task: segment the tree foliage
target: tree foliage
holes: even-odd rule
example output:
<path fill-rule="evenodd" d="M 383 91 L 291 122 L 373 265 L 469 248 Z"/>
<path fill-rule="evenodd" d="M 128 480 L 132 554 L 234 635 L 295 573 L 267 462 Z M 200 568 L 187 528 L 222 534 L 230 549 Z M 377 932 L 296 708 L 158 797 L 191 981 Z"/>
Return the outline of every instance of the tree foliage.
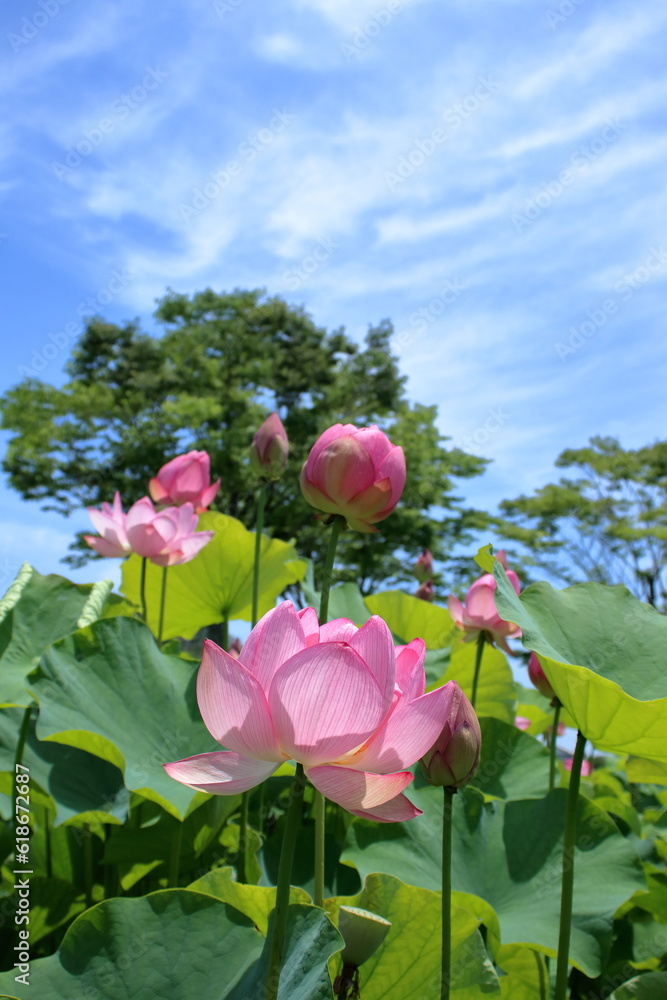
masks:
<path fill-rule="evenodd" d="M 271 487 L 266 518 L 279 538 L 289 539 L 298 533 L 303 554 L 320 563 L 327 535 L 299 494 L 298 473 L 316 437 L 333 422 L 378 423 L 406 452 L 409 474 L 405 497 L 397 512 L 384 522 L 380 534 L 368 537 L 346 532 L 340 552 L 344 578 L 357 580 L 366 592 L 381 578 L 407 579 L 409 565 L 424 546 L 442 559 L 485 520 L 481 512 L 463 509 L 452 480 L 480 474 L 487 463 L 458 449 L 447 450 L 435 424 L 437 408 L 407 403 L 404 378 L 390 349 L 391 323 L 386 320 L 369 329 L 361 348 L 340 329 L 330 332 L 316 326 L 308 314 L 258 290 L 219 294 L 209 289 L 191 296 L 168 291 L 154 315 L 165 332 L 155 337 L 142 331 L 137 321 L 118 326 L 99 317 L 90 318 L 66 368 L 69 381 L 60 388 L 29 378 L 10 390 L 1 401 L 3 427 L 13 433 L 3 464 L 11 485 L 22 495 L 64 515 L 83 506 L 98 506 L 118 489 L 126 507 L 146 493 L 148 480 L 167 459 L 195 447 L 210 452 L 213 473 L 223 481 L 215 506 L 254 527 L 256 484 L 246 455 L 253 434 L 268 412 L 276 408 L 283 419 L 292 446 L 285 478 Z M 93 555 L 79 538 L 67 561 L 77 565 Z"/>
<path fill-rule="evenodd" d="M 502 518 L 498 523 L 505 536 L 521 544 L 527 552 L 525 562 L 540 566 L 565 583 L 589 580 L 610 584 L 623 583 L 639 598 L 664 610 L 667 592 L 667 440 L 634 450 L 624 450 L 616 439 L 609 437 L 592 437 L 587 447 L 564 450 L 556 461 L 557 467 L 573 469 L 574 475 L 542 487 L 529 496 L 524 495 L 501 503 Z"/>

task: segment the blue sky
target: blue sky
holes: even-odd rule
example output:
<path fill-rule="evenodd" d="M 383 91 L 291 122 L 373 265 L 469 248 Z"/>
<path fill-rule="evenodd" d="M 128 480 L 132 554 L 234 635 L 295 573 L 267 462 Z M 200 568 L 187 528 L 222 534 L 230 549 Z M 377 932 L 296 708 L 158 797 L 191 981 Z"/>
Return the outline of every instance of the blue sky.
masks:
<path fill-rule="evenodd" d="M 2 11 L 0 81 L 9 108 L 1 127 L 0 240 L 5 285 L 1 392 L 29 372 L 56 384 L 83 317 L 97 311 L 115 322 L 139 316 L 149 330 L 154 301 L 169 285 L 178 291 L 263 287 L 307 308 L 318 323 L 362 339 L 368 324 L 389 316 L 411 399 L 439 406 L 439 426 L 458 445 L 494 460 L 485 477 L 464 486 L 471 503 L 487 506 L 549 481 L 559 450 L 584 444 L 592 434 L 612 434 L 630 448 L 664 437 L 666 367 L 663 326 L 667 244 L 665 190 L 667 71 L 664 61 L 667 9 L 663 2 L 414 0 L 195 0 L 163 1 L 7 0 Z M 85 511 L 67 521 L 24 502 L 2 484 L 0 584 L 7 584 L 25 558 L 43 572 L 58 571 L 72 532 L 88 525 Z M 72 574 L 82 582 L 109 574 L 105 563 Z"/>

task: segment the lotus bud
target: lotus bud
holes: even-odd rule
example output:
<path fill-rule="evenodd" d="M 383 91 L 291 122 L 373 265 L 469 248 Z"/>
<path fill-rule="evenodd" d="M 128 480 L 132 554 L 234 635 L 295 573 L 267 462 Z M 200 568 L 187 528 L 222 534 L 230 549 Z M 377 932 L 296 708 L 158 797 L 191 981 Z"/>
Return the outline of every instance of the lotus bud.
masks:
<path fill-rule="evenodd" d="M 432 580 L 427 580 L 418 587 L 414 594 L 415 597 L 426 601 L 434 601 L 434 588 Z"/>
<path fill-rule="evenodd" d="M 374 424 L 367 428 L 337 424 L 325 431 L 315 443 L 301 471 L 300 484 L 303 496 L 310 505 L 327 515 L 341 515 L 352 530 L 367 533 L 377 533 L 375 525 L 390 515 L 400 500 L 406 481 L 405 457 L 402 448 L 392 444 L 384 433 Z"/>
<path fill-rule="evenodd" d="M 527 731 L 532 724 L 530 718 L 520 716 L 516 716 L 514 725 L 518 728 L 523 731 Z"/>
<path fill-rule="evenodd" d="M 433 574 L 433 560 L 431 552 L 425 548 L 422 553 L 415 562 L 413 568 L 413 573 L 420 583 L 424 583 L 432 578 Z"/>
<path fill-rule="evenodd" d="M 425 778 L 433 785 L 454 789 L 463 787 L 471 781 L 479 766 L 481 751 L 481 732 L 478 718 L 470 702 L 457 683 L 452 682 L 453 692 L 449 712 L 442 731 L 432 748 L 420 759 L 420 765 Z"/>
<path fill-rule="evenodd" d="M 281 476 L 286 466 L 289 450 L 289 444 L 286 432 L 278 415 L 275 411 L 264 421 L 254 436 L 250 449 L 250 457 L 252 468 L 261 478 L 271 481 L 277 481 Z"/>
<path fill-rule="evenodd" d="M 532 652 L 529 659 L 528 666 L 528 673 L 531 681 L 537 690 L 544 696 L 550 700 L 556 697 L 555 693 L 540 663 L 536 653 Z"/>
<path fill-rule="evenodd" d="M 342 961 L 346 965 L 358 967 L 367 961 L 377 950 L 383 942 L 392 926 L 391 922 L 367 910 L 355 907 L 341 906 L 339 913 L 339 931 L 345 942 L 345 947 L 341 954 Z"/>
<path fill-rule="evenodd" d="M 235 638 L 232 642 L 229 648 L 228 652 L 233 658 L 238 659 L 240 654 L 242 650 L 242 644 L 239 638 Z"/>

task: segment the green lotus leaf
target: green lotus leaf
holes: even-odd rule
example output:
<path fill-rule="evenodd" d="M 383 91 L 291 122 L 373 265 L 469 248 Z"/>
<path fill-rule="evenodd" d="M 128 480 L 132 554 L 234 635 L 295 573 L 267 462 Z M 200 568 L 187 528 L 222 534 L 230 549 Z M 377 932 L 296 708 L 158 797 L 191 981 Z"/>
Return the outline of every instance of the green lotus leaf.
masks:
<path fill-rule="evenodd" d="M 366 596 L 365 602 L 371 613 L 376 614 L 383 618 L 399 643 L 406 643 L 418 637 L 423 639 L 428 649 L 440 649 L 448 645 L 458 631 L 446 609 L 438 605 L 416 598 L 401 591 L 388 591 Z"/>
<path fill-rule="evenodd" d="M 120 770 L 112 764 L 77 748 L 37 739 L 33 720 L 26 741 L 22 761 L 29 768 L 32 796 L 34 796 L 36 782 L 49 796 L 55 809 L 54 826 L 77 819 L 87 822 L 123 823 L 127 816 L 128 796 Z M 0 711 L 0 771 L 14 773 L 14 761 L 20 726 L 23 719 L 23 710 L 13 708 Z"/>
<path fill-rule="evenodd" d="M 139 622 L 123 616 L 99 621 L 52 646 L 43 656 L 39 669 L 30 679 L 30 688 L 41 705 L 36 732 L 38 738 L 76 747 L 111 763 L 122 771 L 126 787 L 157 803 L 177 818 L 184 817 L 197 793 L 168 777 L 162 763 L 219 748 L 204 726 L 197 706 L 195 686 L 196 672 L 191 661 L 162 654 L 148 629 Z"/>
<path fill-rule="evenodd" d="M 482 748 L 479 768 L 471 783 L 488 798 L 513 799 L 540 798 L 548 792 L 549 767 L 549 754 L 546 748 L 534 738 L 513 726 L 494 718 L 482 717 L 480 721 L 482 733 Z"/>
<path fill-rule="evenodd" d="M 255 535 L 236 519 L 219 513 L 209 512 L 200 516 L 199 530 L 214 530 L 215 536 L 192 561 L 168 568 L 163 638 L 181 637 L 190 639 L 203 627 L 229 619 L 251 620 Z M 298 558 L 294 545 L 262 535 L 261 568 L 258 611 L 260 617 L 275 606 L 276 599 L 287 586 L 302 579 L 306 569 L 305 561 Z M 146 600 L 149 626 L 157 633 L 163 570 L 147 560 L 146 567 Z M 142 559 L 133 554 L 123 563 L 121 591 L 139 608 L 141 602 L 140 587 Z"/>
<path fill-rule="evenodd" d="M 614 991 L 609 1000 L 664 1000 L 667 995 L 667 972 L 649 972 L 629 979 Z"/>
<path fill-rule="evenodd" d="M 441 894 L 406 884 L 387 874 L 368 874 L 360 894 L 325 900 L 325 907 L 335 920 L 341 905 L 359 907 L 387 919 L 393 926 L 376 952 L 360 968 L 361 996 L 366 1000 L 421 1000 L 426 996 L 439 996 L 441 955 L 440 950 Z M 452 970 L 451 993 L 456 1000 L 475 1000 L 482 997 L 500 997 L 500 989 L 495 971 L 489 959 L 477 929 L 481 921 L 461 904 L 467 899 L 455 893 L 452 900 Z M 336 971 L 340 971 L 340 959 Z"/>
<path fill-rule="evenodd" d="M 558 788 L 542 799 L 485 802 L 478 791 L 468 788 L 454 798 L 452 874 L 454 891 L 470 894 L 469 910 L 482 918 L 492 937 L 501 943 L 527 945 L 551 957 L 557 954 L 563 835 L 567 791 Z M 580 795 L 576 830 L 575 883 L 570 960 L 589 976 L 598 975 L 607 960 L 611 943 L 613 916 L 618 907 L 638 890 L 646 888 L 642 867 L 633 845 L 626 841 L 606 813 Z M 363 878 L 374 871 L 388 873 L 407 883 L 436 891 L 440 888 L 442 789 L 421 786 L 416 778 L 408 793 L 424 814 L 404 824 L 373 824 L 362 821 L 352 823 L 341 861 L 355 866 Z"/>
<path fill-rule="evenodd" d="M 89 585 L 77 585 L 56 574 L 41 575 L 28 564 L 24 565 L 0 603 L 0 707 L 13 705 L 26 706 L 32 702 L 25 685 L 25 677 L 37 664 L 44 650 L 53 643 L 100 617 L 112 587 L 111 580 Z"/>
<path fill-rule="evenodd" d="M 500 615 L 522 627 L 524 646 L 536 652 L 554 690 L 577 727 L 597 748 L 621 754 L 629 753 L 654 760 L 667 761 L 667 671 L 665 667 L 665 650 L 667 646 L 667 618 L 637 599 L 623 586 L 611 587 L 596 583 L 577 584 L 559 591 L 544 583 L 533 584 L 517 596 L 498 562 L 493 570 L 497 582 L 496 603 Z"/>
<path fill-rule="evenodd" d="M 502 1000 L 546 1000 L 549 995 L 549 976 L 544 957 L 532 949 L 517 945 L 506 945 L 498 948 L 494 957 L 496 964 L 501 970 L 500 984 Z"/>
<path fill-rule="evenodd" d="M 233 880 L 231 867 L 214 869 L 187 887 L 194 891 L 211 895 L 232 905 L 252 920 L 262 934 L 267 934 L 270 913 L 275 907 L 276 888 L 241 884 Z M 290 892 L 290 904 L 311 904 L 311 897 L 302 889 L 291 885 Z"/>
<path fill-rule="evenodd" d="M 142 898 L 118 898 L 105 901 L 82 914 L 68 930 L 56 954 L 31 962 L 29 991 L 24 996 L 86 1000 L 93 996 L 108 1000 L 158 1000 L 241 1000 L 262 995 L 261 987 L 266 977 L 266 941 L 250 919 L 231 905 L 206 894 L 182 889 L 158 891 Z M 332 996 L 326 965 L 328 959 L 340 946 L 340 936 L 323 912 L 314 907 L 294 906 L 289 909 L 286 950 L 278 1000 L 323 1000 Z M 0 973 L 0 992 L 13 997 L 16 987 L 14 980 L 16 970 Z"/>

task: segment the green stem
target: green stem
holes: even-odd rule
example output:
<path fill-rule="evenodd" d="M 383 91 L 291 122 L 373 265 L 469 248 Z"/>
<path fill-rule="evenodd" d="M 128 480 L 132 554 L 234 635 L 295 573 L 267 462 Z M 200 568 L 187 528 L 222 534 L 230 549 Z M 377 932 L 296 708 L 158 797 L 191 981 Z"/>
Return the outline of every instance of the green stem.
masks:
<path fill-rule="evenodd" d="M 243 884 L 247 884 L 247 852 L 248 830 L 249 798 L 249 791 L 242 793 L 241 804 L 238 856 L 237 869 L 237 878 L 239 883 Z"/>
<path fill-rule="evenodd" d="M 260 784 L 259 797 L 258 813 L 257 822 L 257 827 L 260 834 L 263 834 L 264 826 L 265 791 L 265 783 Z"/>
<path fill-rule="evenodd" d="M 178 883 L 180 866 L 180 859 L 183 830 L 183 823 L 179 821 L 175 832 L 172 839 L 169 864 L 168 887 L 178 887 Z"/>
<path fill-rule="evenodd" d="M 43 810 L 43 816 L 45 841 L 46 875 L 50 880 L 53 876 L 52 852 L 51 845 L 51 838 L 50 817 L 48 808 L 44 805 Z"/>
<path fill-rule="evenodd" d="M 560 701 L 556 699 L 554 715 L 552 725 L 552 730 L 550 744 L 550 760 L 549 783 L 549 792 L 553 789 L 555 784 L 556 762 L 557 739 L 561 705 Z"/>
<path fill-rule="evenodd" d="M 164 566 L 162 574 L 159 617 L 158 634 L 158 644 L 162 643 L 166 597 L 167 583 L 167 574 L 168 566 Z"/>
<path fill-rule="evenodd" d="M 314 880 L 314 892 L 313 901 L 316 906 L 322 907 L 324 895 L 324 870 L 325 848 L 326 816 L 324 795 L 314 787 L 313 792 L 313 808 L 315 823 Z M 333 519 L 323 571 L 321 588 L 319 622 L 320 626 L 326 623 L 328 619 L 329 598 L 332 580 L 336 549 L 341 530 L 345 523 L 345 519 L 337 514 Z"/>
<path fill-rule="evenodd" d="M 223 649 L 227 652 L 229 647 L 229 620 L 226 616 L 221 623 L 221 645 Z"/>
<path fill-rule="evenodd" d="M 440 996 L 441 1000 L 450 1000 L 451 963 L 451 857 L 453 798 L 456 789 L 444 788 L 443 820 L 442 829 L 442 946 L 441 973 L 441 985 Z"/>
<path fill-rule="evenodd" d="M 477 643 L 475 663 L 472 689 L 471 702 L 473 708 L 475 708 L 476 704 L 478 686 L 483 652 L 485 641 L 485 632 L 481 631 L 478 636 Z"/>
<path fill-rule="evenodd" d="M 93 845 L 92 841 L 93 835 L 90 827 L 87 823 L 83 828 L 84 842 L 84 868 L 85 890 L 86 908 L 90 908 L 93 904 Z"/>
<path fill-rule="evenodd" d="M 266 485 L 262 484 L 259 488 L 257 498 L 253 576 L 252 591 L 252 618 L 251 627 L 254 628 L 258 621 L 259 589 L 261 557 L 261 545 L 264 515 L 267 494 Z M 247 855 L 248 835 L 249 791 L 242 792 L 237 873 L 238 881 L 242 884 L 247 884 Z M 225 650 L 227 649 L 228 641 L 228 636 L 226 636 Z"/>
<path fill-rule="evenodd" d="M 329 543 L 324 564 L 321 590 L 319 622 L 320 626 L 328 621 L 328 615 L 329 597 L 331 586 L 336 548 L 341 530 L 345 522 L 344 518 L 340 515 L 335 515 L 332 522 Z"/>
<path fill-rule="evenodd" d="M 276 893 L 276 903 L 273 915 L 267 984 L 264 1000 L 277 1000 L 280 975 L 284 953 L 292 868 L 296 842 L 301 816 L 305 782 L 303 766 L 297 762 L 295 775 L 291 790 L 291 799 L 286 818 L 279 865 Z"/>
<path fill-rule="evenodd" d="M 142 557 L 141 573 L 140 580 L 140 597 L 142 612 L 142 617 L 145 624 L 148 624 L 147 617 L 146 588 L 146 581 L 147 559 L 146 557 Z"/>
<path fill-rule="evenodd" d="M 569 963 L 569 949 L 574 880 L 574 858 L 576 825 L 581 768 L 586 740 L 582 733 L 578 732 L 570 777 L 563 848 L 561 905 L 556 978 L 554 1000 L 566 1000 Z"/>
<path fill-rule="evenodd" d="M 315 847 L 314 870 L 314 890 L 313 901 L 315 906 L 323 907 L 324 893 L 325 833 L 326 826 L 325 799 L 322 793 L 313 787 L 313 805 L 315 820 Z"/>
<path fill-rule="evenodd" d="M 260 575 L 261 544 L 264 514 L 266 499 L 266 486 L 262 485 L 259 489 L 257 499 L 257 506 L 255 532 L 254 564 L 252 598 L 252 628 L 256 625 L 258 618 L 259 583 Z"/>

